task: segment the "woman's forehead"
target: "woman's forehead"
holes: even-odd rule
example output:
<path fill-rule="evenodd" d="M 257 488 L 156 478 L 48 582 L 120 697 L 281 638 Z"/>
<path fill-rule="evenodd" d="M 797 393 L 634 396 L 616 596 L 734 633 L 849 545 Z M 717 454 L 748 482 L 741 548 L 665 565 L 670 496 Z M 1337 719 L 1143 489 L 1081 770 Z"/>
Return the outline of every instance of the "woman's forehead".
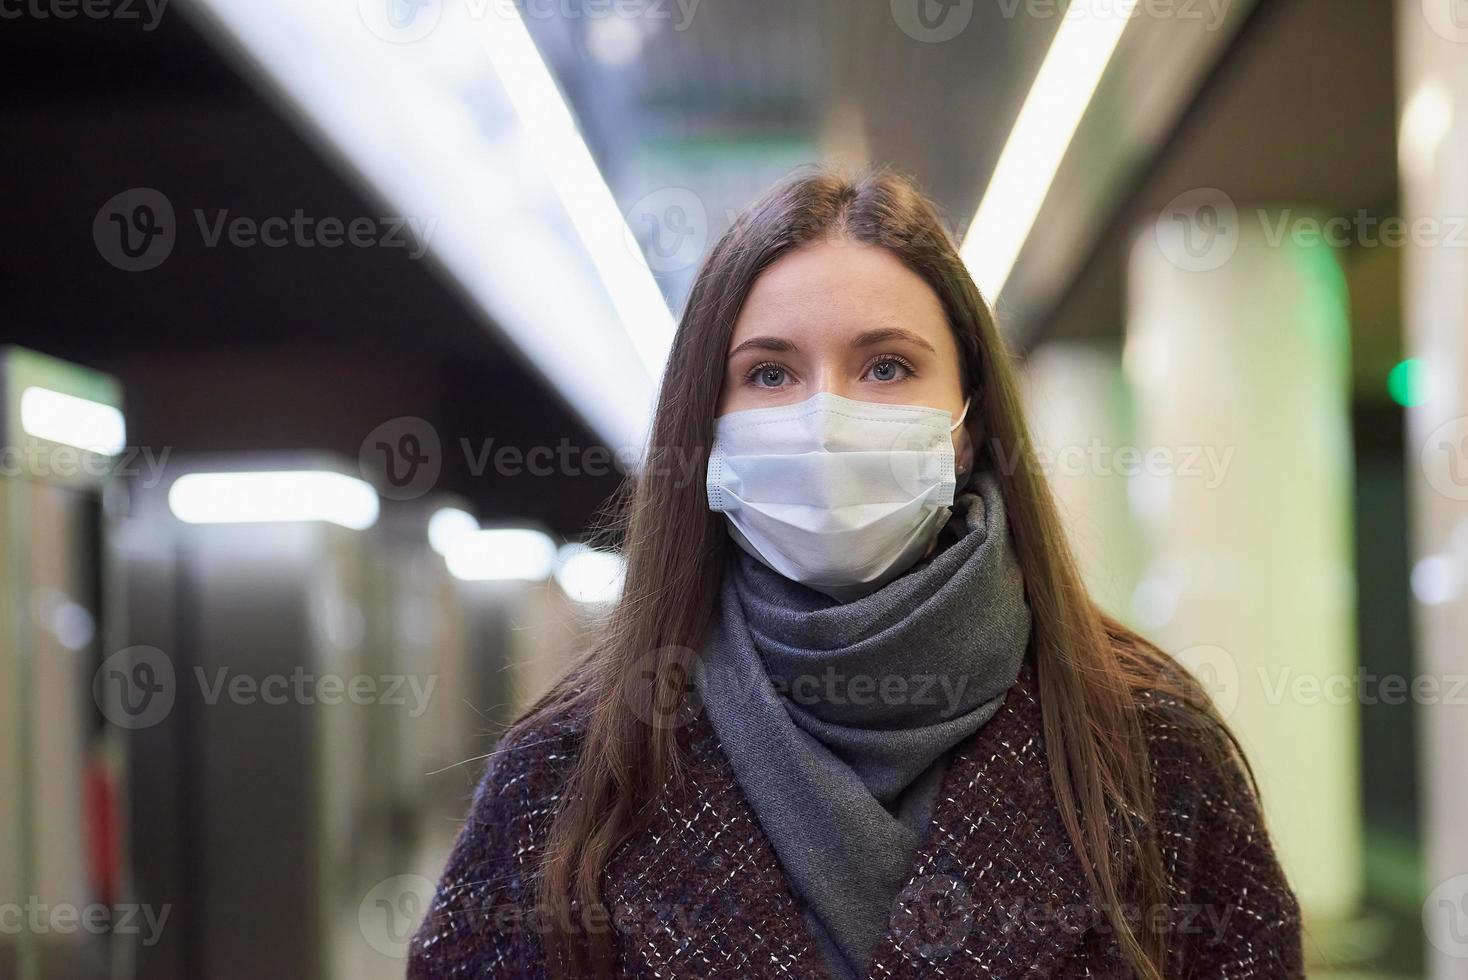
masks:
<path fill-rule="evenodd" d="M 734 327 L 733 346 L 757 334 L 773 334 L 800 342 L 795 338 L 856 341 L 861 334 L 884 328 L 912 333 L 940 351 L 953 345 L 942 303 L 927 283 L 887 249 L 846 240 L 813 244 L 788 253 L 763 272 L 750 291 Z"/>

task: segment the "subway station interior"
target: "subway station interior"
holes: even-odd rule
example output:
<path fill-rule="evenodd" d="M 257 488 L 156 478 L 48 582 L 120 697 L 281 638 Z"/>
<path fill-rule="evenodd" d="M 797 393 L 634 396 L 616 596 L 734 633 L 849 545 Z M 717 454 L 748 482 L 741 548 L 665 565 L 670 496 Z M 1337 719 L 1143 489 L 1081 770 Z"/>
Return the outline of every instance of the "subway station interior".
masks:
<path fill-rule="evenodd" d="M 896 167 L 934 197 L 1019 366 L 1028 417 L 1090 588 L 1105 608 L 1192 668 L 1253 757 L 1271 836 L 1302 908 L 1308 975 L 1337 980 L 1468 977 L 1468 2 L 1439 0 L 0 0 L 0 63 L 4 64 L 0 263 L 0 980 L 226 980 L 402 977 L 408 948 L 496 738 L 596 636 L 621 587 L 618 541 L 603 530 L 643 445 L 664 359 L 701 259 L 744 205 L 798 166 Z"/>

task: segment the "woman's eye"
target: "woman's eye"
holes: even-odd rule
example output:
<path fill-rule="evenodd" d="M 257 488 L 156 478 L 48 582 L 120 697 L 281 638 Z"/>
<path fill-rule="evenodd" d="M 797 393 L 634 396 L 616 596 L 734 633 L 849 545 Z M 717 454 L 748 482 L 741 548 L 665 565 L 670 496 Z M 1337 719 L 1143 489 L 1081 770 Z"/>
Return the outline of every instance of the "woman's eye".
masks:
<path fill-rule="evenodd" d="M 902 363 L 894 359 L 888 358 L 875 361 L 869 369 L 869 373 L 873 379 L 880 382 L 893 381 L 905 376 L 909 369 Z"/>
<path fill-rule="evenodd" d="M 780 387 L 785 381 L 787 376 L 784 368 L 778 365 L 769 364 L 758 366 L 752 370 L 749 377 L 751 383 L 758 387 Z"/>

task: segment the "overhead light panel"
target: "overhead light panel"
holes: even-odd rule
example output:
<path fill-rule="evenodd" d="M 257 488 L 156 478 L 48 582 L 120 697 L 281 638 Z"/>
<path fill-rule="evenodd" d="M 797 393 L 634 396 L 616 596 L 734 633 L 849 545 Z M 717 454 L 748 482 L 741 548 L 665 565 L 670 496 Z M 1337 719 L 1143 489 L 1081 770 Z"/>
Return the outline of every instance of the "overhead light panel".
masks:
<path fill-rule="evenodd" d="M 959 252 L 985 299 L 995 302 L 1008 281 L 1063 160 L 1128 23 L 1134 17 L 1137 0 L 1073 0 L 1061 16 L 1060 26 L 1017 118 Z"/>
<path fill-rule="evenodd" d="M 118 455 L 126 446 L 124 414 L 114 406 L 34 385 L 24 389 L 21 395 L 21 423 L 25 432 L 37 438 L 105 455 Z"/>
<path fill-rule="evenodd" d="M 559 551 L 555 576 L 557 583 L 572 600 L 582 604 L 601 605 L 614 603 L 620 596 L 625 578 L 626 564 L 624 556 L 611 551 L 597 550 L 583 544 L 568 544 Z"/>
<path fill-rule="evenodd" d="M 557 552 L 555 542 L 547 535 L 537 530 L 521 528 L 500 528 L 479 530 L 456 538 L 451 545 L 446 556 L 447 567 L 454 576 L 464 581 L 543 581 L 550 578 L 555 568 Z"/>
<path fill-rule="evenodd" d="M 474 516 L 458 508 L 444 507 L 435 512 L 429 519 L 427 534 L 431 548 L 440 555 L 446 556 L 451 547 L 459 540 L 479 530 L 479 522 Z"/>
<path fill-rule="evenodd" d="M 656 390 L 674 333 L 674 319 L 622 215 L 514 3 L 397 4 L 387 15 L 381 3 L 280 0 L 189 0 L 235 44 L 377 197 L 392 217 L 420 231 L 428 254 L 547 382 L 607 445 L 636 457 L 648 431 Z"/>
<path fill-rule="evenodd" d="M 525 132 L 583 242 L 618 313 L 623 328 L 653 379 L 661 377 L 673 334 L 673 319 L 642 252 L 629 246 L 631 239 L 624 217 L 577 128 L 573 116 L 519 15 L 486 18 L 482 32 L 484 47 Z"/>
<path fill-rule="evenodd" d="M 363 480 L 331 471 L 277 471 L 192 473 L 182 476 L 169 488 L 168 499 L 170 509 L 179 520 L 197 524 L 247 523 L 326 522 L 357 530 L 369 528 L 377 521 L 380 501 L 375 490 Z"/>

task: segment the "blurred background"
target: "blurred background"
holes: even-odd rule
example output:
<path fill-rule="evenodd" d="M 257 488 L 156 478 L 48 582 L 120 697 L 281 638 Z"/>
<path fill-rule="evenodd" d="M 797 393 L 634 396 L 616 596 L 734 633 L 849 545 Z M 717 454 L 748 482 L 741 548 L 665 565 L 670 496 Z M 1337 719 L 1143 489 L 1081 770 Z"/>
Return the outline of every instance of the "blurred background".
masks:
<path fill-rule="evenodd" d="M 497 733 L 593 633 L 619 589 L 619 557 L 587 536 L 638 455 L 662 362 L 699 258 L 757 192 L 801 163 L 898 166 L 934 195 L 1020 362 L 1036 438 L 1097 597 L 1196 671 L 1252 752 L 1275 842 L 1304 907 L 1311 977 L 1468 977 L 1468 362 L 1468 1 L 1430 0 L 3 0 L 4 138 L 0 140 L 0 427 L 0 978 L 400 977 L 407 945 Z"/>

